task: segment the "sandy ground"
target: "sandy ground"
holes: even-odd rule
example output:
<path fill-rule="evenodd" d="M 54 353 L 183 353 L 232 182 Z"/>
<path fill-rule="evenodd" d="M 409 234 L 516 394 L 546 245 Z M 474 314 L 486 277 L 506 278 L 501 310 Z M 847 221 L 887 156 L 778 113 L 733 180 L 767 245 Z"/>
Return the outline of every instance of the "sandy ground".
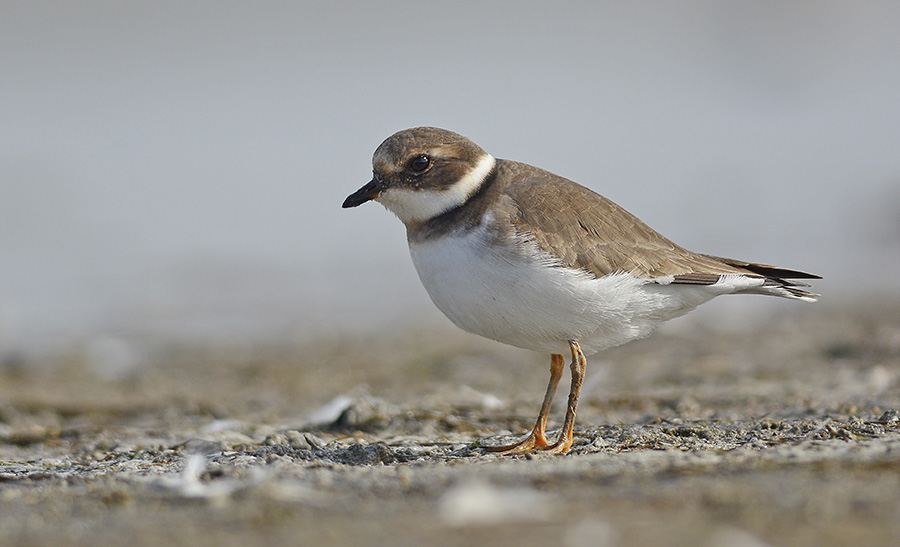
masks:
<path fill-rule="evenodd" d="M 143 342 L 96 344 L 29 362 L 10 355 L 0 367 L 0 545 L 194 544 L 201 545 L 295 544 L 362 545 L 898 545 L 900 534 L 900 302 L 852 307 L 820 305 L 789 307 L 746 332 L 714 330 L 690 322 L 591 358 L 571 454 L 501 457 L 480 448 L 519 439 L 533 423 L 545 385 L 549 359 L 447 329 L 297 343 L 261 344 L 239 341 L 213 346 Z M 567 384 L 564 378 L 550 425 L 559 426 Z"/>

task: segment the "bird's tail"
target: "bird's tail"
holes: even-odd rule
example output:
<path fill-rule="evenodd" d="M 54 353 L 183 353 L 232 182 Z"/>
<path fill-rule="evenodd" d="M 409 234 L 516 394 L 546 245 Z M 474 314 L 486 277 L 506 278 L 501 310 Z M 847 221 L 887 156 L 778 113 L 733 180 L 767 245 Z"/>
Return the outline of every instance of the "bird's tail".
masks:
<path fill-rule="evenodd" d="M 820 295 L 798 287 L 811 287 L 808 283 L 797 281 L 797 279 L 822 279 L 819 275 L 768 265 L 748 262 L 725 258 L 706 255 L 731 266 L 743 269 L 766 278 L 764 284 L 748 292 L 754 292 L 811 302 L 815 302 Z"/>

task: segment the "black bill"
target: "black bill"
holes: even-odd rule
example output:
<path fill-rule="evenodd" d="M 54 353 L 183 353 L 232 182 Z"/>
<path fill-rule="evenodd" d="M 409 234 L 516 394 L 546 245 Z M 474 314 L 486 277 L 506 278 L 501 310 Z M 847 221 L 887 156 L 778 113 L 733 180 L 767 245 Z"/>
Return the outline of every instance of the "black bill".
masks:
<path fill-rule="evenodd" d="M 342 205 L 343 208 L 355 207 L 378 197 L 379 193 L 384 189 L 384 185 L 378 180 L 373 178 L 370 182 L 346 198 Z"/>

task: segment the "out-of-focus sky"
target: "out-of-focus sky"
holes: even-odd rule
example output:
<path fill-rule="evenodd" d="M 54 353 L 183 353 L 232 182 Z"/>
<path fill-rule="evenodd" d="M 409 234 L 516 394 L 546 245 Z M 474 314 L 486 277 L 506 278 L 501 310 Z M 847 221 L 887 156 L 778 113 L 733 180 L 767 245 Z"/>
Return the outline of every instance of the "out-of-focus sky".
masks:
<path fill-rule="evenodd" d="M 49 2 L 3 2 L 0 25 L 0 349 L 96 335 L 221 336 L 271 337 L 350 332 L 439 319 L 409 262 L 402 225 L 377 204 L 342 211 L 341 200 L 369 179 L 371 152 L 388 134 L 413 125 L 438 125 L 467 135 L 495 156 L 533 163 L 584 184 L 620 203 L 667 236 L 694 250 L 814 271 L 828 278 L 816 286 L 833 298 L 894 288 L 874 269 L 900 267 L 900 2 L 371 2 Z"/>

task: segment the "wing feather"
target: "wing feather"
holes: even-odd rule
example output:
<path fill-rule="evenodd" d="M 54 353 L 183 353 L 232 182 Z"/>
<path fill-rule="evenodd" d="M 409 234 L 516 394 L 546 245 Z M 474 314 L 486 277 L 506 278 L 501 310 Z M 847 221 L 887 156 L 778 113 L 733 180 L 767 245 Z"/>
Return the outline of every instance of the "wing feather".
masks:
<path fill-rule="evenodd" d="M 637 276 L 678 284 L 709 285 L 717 283 L 723 275 L 743 275 L 765 279 L 765 286 L 785 287 L 790 293 L 802 296 L 815 294 L 788 287 L 809 286 L 789 279 L 820 279 L 817 275 L 794 270 L 692 252 L 670 241 L 614 202 L 574 182 L 545 171 L 521 164 L 504 161 L 510 182 L 502 191 L 515 209 L 510 219 L 518 235 L 525 237 L 565 266 L 584 270 L 598 277 L 625 271 Z"/>

